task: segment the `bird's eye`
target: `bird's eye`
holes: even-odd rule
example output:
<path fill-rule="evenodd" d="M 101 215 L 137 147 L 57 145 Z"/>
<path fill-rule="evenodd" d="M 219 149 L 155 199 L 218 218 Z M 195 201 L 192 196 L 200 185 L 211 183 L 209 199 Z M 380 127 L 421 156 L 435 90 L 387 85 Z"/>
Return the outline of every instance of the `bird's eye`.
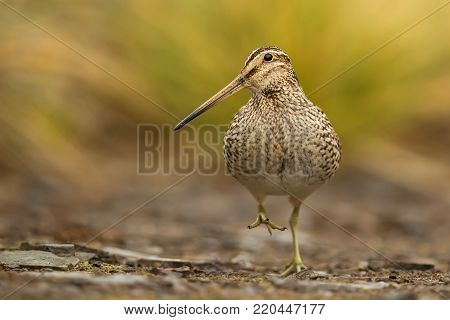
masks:
<path fill-rule="evenodd" d="M 264 60 L 267 61 L 271 61 L 273 58 L 272 54 L 268 53 L 267 52 L 264 56 Z"/>

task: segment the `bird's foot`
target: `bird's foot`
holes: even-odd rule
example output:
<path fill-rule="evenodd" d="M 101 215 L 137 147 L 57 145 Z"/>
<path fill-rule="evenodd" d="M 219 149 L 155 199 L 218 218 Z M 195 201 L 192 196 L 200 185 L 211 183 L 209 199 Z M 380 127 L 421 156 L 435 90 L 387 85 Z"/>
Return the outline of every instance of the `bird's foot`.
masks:
<path fill-rule="evenodd" d="M 305 266 L 301 260 L 302 259 L 296 259 L 294 258 L 291 263 L 288 264 L 286 268 L 280 275 L 282 277 L 286 277 L 292 274 L 295 274 L 304 271 L 308 269 L 309 268 Z"/>
<path fill-rule="evenodd" d="M 268 231 L 271 236 L 272 234 L 272 230 L 277 230 L 284 231 L 288 228 L 279 226 L 269 220 L 264 212 L 259 212 L 258 216 L 254 222 L 248 226 L 249 230 L 257 227 L 262 224 L 266 226 Z"/>

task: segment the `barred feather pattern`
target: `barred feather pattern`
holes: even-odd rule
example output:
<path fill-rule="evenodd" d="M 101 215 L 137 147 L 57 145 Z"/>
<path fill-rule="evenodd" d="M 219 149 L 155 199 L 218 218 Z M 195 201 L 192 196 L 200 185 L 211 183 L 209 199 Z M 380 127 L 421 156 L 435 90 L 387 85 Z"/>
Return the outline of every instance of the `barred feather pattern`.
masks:
<path fill-rule="evenodd" d="M 261 199 L 268 195 L 294 195 L 298 197 L 306 197 L 319 186 L 330 179 L 338 169 L 341 156 L 341 145 L 339 139 L 325 113 L 318 107 L 308 100 L 300 86 L 296 82 L 296 75 L 295 81 L 287 79 L 278 79 L 273 88 L 266 88 L 260 91 L 254 92 L 248 103 L 235 114 L 224 138 L 224 151 L 225 161 L 228 172 L 249 189 L 256 197 Z"/>

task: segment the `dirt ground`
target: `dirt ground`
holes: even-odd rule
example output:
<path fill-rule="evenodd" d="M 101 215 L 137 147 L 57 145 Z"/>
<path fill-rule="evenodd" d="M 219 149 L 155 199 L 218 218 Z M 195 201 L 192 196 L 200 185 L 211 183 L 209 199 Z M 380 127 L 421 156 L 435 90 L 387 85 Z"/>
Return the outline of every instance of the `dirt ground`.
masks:
<path fill-rule="evenodd" d="M 94 201 L 84 202 L 59 191 L 59 187 L 50 184 L 25 187 L 13 180 L 1 192 L 2 200 L 0 234 L 0 263 L 7 255 L 20 253 L 22 259 L 36 255 L 38 262 L 4 262 L 0 269 L 0 296 L 9 299 L 290 299 L 445 299 L 450 296 L 449 273 L 449 205 L 446 199 L 432 197 L 409 190 L 354 166 L 344 167 L 336 178 L 309 198 L 301 211 L 300 244 L 304 261 L 311 269 L 286 279 L 277 276 L 289 259 L 291 252 L 290 231 L 276 232 L 271 237 L 263 227 L 248 231 L 246 226 L 255 218 L 256 206 L 250 195 L 230 177 L 192 175 L 163 195 L 157 195 L 181 176 L 135 176 L 117 187 L 115 192 Z M 271 198 L 266 205 L 272 221 L 286 226 L 291 208 L 286 198 Z M 51 256 L 57 263 L 43 261 Z"/>

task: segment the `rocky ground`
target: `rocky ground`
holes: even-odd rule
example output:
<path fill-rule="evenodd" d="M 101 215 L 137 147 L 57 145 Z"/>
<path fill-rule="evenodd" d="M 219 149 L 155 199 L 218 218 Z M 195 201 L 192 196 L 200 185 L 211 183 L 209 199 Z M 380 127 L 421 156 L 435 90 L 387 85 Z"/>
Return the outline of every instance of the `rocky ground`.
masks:
<path fill-rule="evenodd" d="M 249 194 L 230 177 L 221 176 L 209 177 L 193 175 L 164 194 L 157 194 L 181 177 L 137 177 L 118 187 L 116 192 L 87 203 L 69 195 L 56 198 L 59 189 L 51 186 L 28 189 L 23 198 L 7 194 L 17 194 L 14 182 L 0 191 L 2 203 L 0 234 L 0 296 L 9 299 L 154 299 L 180 298 L 201 299 L 443 299 L 450 297 L 449 272 L 449 204 L 446 199 L 427 195 L 395 183 L 388 178 L 350 166 L 344 167 L 336 179 L 309 198 L 301 212 L 300 243 L 304 261 L 311 269 L 285 279 L 277 276 L 291 255 L 290 231 L 276 232 L 270 237 L 264 227 L 249 231 L 246 227 L 255 217 L 255 203 Z M 287 225 L 290 207 L 285 198 L 272 198 L 267 205 L 269 216 L 278 224 Z"/>

